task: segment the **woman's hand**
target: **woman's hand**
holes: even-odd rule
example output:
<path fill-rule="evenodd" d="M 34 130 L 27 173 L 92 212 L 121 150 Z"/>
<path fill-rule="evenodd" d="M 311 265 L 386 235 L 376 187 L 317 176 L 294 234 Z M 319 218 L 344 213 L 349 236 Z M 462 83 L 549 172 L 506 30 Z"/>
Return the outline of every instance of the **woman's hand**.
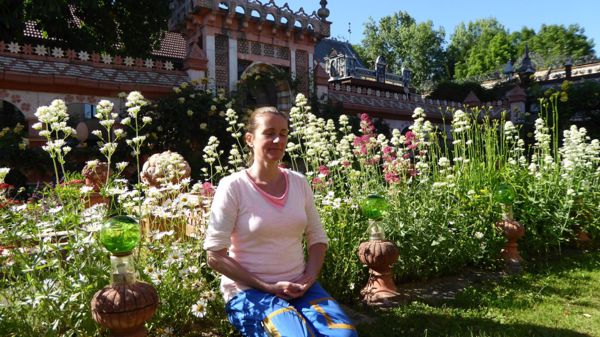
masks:
<path fill-rule="evenodd" d="M 300 297 L 304 294 L 306 290 L 303 285 L 297 283 L 284 281 L 280 281 L 271 285 L 268 290 L 273 294 L 284 299 L 289 300 Z"/>

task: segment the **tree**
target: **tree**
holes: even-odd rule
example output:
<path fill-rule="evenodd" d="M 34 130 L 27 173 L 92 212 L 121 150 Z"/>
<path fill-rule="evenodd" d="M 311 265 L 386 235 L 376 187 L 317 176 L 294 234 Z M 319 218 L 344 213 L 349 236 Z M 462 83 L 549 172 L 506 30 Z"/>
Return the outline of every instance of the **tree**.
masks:
<path fill-rule="evenodd" d="M 445 73 L 445 54 L 442 46 L 445 34 L 444 29 L 434 30 L 432 21 L 417 23 L 407 12 L 398 12 L 393 15 L 382 17 L 377 24 L 371 17 L 365 24 L 364 35 L 361 47 L 357 48 L 358 56 L 367 64 L 374 65 L 376 58 L 381 55 L 386 59 L 388 66 L 388 71 L 398 73 L 404 65 L 408 67 L 414 72 L 412 82 L 415 87 L 422 88 L 428 80 L 435 80 L 441 78 Z"/>
<path fill-rule="evenodd" d="M 576 24 L 566 27 L 563 25 L 542 25 L 539 31 L 527 41 L 523 41 L 517 47 L 521 56 L 525 47 L 523 42 L 529 42 L 530 49 L 540 56 L 544 63 L 537 66 L 539 67 L 547 67 L 558 63 L 560 66 L 569 57 L 575 59 L 587 56 L 595 56 L 594 49 L 594 42 L 586 37 L 584 29 Z"/>
<path fill-rule="evenodd" d="M 466 26 L 463 22 L 457 26 L 451 38 L 448 48 L 448 68 L 453 77 L 459 79 L 488 73 L 495 70 L 512 58 L 512 50 L 507 46 L 501 45 L 508 40 L 508 30 L 494 18 L 488 18 L 470 22 Z M 507 59 L 499 60 L 508 55 Z"/>
<path fill-rule="evenodd" d="M 92 50 L 111 53 L 123 53 L 134 56 L 145 56 L 158 47 L 161 39 L 167 28 L 167 21 L 170 13 L 169 8 L 169 0 L 139 0 L 135 1 L 119 0 L 49 0 L 45 1 L 27 0 L 0 0 L 0 39 L 6 41 L 18 41 L 24 39 L 24 32 L 25 22 L 32 21 L 44 36 L 54 38 L 74 49 Z"/>
<path fill-rule="evenodd" d="M 569 57 L 575 59 L 587 56 L 594 56 L 594 42 L 585 36 L 584 29 L 576 25 L 565 26 L 561 25 L 542 25 L 538 33 L 528 27 L 524 27 L 519 31 L 510 34 L 495 18 L 477 20 L 466 25 L 462 23 L 455 28 L 448 49 L 448 72 L 456 79 L 482 75 L 501 70 L 502 66 L 509 61 L 518 61 L 523 55 L 527 44 L 538 68 L 561 64 Z"/>

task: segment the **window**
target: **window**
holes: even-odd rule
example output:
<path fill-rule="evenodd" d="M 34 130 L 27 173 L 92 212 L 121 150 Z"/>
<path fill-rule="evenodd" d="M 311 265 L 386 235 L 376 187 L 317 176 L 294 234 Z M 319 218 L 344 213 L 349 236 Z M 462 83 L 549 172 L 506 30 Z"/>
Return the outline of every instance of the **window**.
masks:
<path fill-rule="evenodd" d="M 96 106 L 94 105 L 88 104 L 84 104 L 84 119 L 87 120 L 95 118 L 96 114 Z"/>

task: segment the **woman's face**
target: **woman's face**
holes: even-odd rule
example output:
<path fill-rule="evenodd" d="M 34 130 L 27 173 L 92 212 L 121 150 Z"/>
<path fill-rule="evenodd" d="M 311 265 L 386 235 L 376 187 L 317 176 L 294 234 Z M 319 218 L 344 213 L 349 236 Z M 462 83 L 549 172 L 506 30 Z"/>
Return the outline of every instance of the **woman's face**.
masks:
<path fill-rule="evenodd" d="M 279 162 L 284 157 L 289 132 L 287 119 L 279 115 L 271 113 L 265 113 L 256 117 L 256 130 L 252 133 L 247 133 L 245 137 L 248 145 L 252 148 L 254 156 L 254 161 L 273 163 Z"/>

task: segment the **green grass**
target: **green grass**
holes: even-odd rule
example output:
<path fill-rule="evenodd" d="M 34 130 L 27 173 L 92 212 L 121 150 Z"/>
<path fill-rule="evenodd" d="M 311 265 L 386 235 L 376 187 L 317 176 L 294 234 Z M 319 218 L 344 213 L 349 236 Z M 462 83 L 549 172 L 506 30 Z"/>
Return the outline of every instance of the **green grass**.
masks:
<path fill-rule="evenodd" d="M 459 294 L 456 299 L 437 306 L 431 306 L 423 303 L 415 302 L 392 309 L 382 310 L 356 309 L 375 319 L 371 322 L 357 325 L 360 337 L 415 336 L 484 336 L 488 337 L 507 336 L 556 336 L 567 337 L 600 336 L 600 251 L 581 254 L 570 254 L 541 263 L 531 264 L 526 267 L 526 272 L 518 276 L 504 278 L 498 282 L 468 288 Z"/>

